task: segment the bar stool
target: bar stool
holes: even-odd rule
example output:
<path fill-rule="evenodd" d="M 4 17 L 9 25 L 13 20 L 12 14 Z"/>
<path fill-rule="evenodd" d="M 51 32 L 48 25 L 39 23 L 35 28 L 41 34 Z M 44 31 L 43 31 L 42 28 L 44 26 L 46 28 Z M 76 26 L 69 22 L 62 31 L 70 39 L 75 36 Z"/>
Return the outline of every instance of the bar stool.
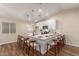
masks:
<path fill-rule="evenodd" d="M 39 45 L 40 44 L 35 41 L 37 40 L 30 40 L 29 45 L 29 55 L 32 47 L 33 52 L 32 50 L 32 52 L 34 56 L 36 51 L 36 55 L 38 55 L 38 53 L 36 49 L 36 47 L 39 47 L 40 54 L 41 56 L 41 46 Z"/>

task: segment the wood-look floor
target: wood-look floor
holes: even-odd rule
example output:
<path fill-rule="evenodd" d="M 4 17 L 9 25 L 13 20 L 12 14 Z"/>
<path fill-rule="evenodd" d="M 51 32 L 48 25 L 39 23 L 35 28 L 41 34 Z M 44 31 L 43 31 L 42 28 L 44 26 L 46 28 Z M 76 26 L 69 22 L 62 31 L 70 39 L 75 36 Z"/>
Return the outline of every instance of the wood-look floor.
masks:
<path fill-rule="evenodd" d="M 22 51 L 23 50 L 19 48 L 16 42 L 12 43 L 11 43 L 0 45 L 0 56 L 27 56 L 27 54 Z M 79 47 L 75 47 L 67 45 L 65 45 L 65 48 L 64 46 L 62 50 L 59 55 L 60 56 L 79 56 Z"/>

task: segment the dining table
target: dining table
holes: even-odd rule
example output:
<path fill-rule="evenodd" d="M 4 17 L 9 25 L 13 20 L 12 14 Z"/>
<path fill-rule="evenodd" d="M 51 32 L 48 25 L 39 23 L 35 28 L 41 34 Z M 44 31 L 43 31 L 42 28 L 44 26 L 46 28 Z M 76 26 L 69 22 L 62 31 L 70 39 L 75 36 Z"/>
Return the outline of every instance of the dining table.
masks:
<path fill-rule="evenodd" d="M 51 34 L 45 34 L 41 35 L 30 35 L 29 38 L 31 38 L 32 41 L 33 39 L 36 40 L 36 41 L 41 47 L 41 54 L 45 54 L 47 50 L 47 43 L 51 43 L 51 41 L 56 39 L 57 38 L 59 34 L 53 34 L 55 35 Z M 40 51 L 39 48 L 39 46 L 37 46 L 36 49 L 38 51 Z M 49 46 L 48 49 L 50 48 Z"/>

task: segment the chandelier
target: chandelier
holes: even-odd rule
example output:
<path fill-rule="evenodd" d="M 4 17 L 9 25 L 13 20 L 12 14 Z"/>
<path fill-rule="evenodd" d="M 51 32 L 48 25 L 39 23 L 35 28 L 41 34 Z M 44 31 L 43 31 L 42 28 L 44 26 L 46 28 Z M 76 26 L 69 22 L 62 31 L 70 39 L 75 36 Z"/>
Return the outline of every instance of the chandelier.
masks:
<path fill-rule="evenodd" d="M 26 13 L 26 17 L 27 21 L 31 23 L 35 23 L 39 21 L 40 19 L 41 17 L 42 19 L 43 14 L 42 16 L 42 11 L 44 11 L 40 8 L 41 4 L 40 2 L 39 7 L 39 9 L 31 9 L 29 13 Z"/>
<path fill-rule="evenodd" d="M 32 8 L 31 13 L 27 14 L 26 16 L 29 22 L 33 23 L 34 21 L 34 23 L 39 21 L 42 16 L 42 13 L 40 12 L 42 12 L 40 8 L 38 13 L 37 11 L 33 9 Z M 36 15 L 36 13 L 37 13 L 37 14 Z"/>

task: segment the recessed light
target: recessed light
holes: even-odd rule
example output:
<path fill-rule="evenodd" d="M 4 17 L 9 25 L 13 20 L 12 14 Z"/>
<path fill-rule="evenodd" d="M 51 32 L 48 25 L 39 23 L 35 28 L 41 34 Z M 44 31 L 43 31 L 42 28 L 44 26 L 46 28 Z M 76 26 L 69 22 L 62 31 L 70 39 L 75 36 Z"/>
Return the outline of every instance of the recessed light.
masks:
<path fill-rule="evenodd" d="M 50 13 L 46 13 L 46 16 L 50 15 L 48 14 Z"/>
<path fill-rule="evenodd" d="M 39 9 L 38 12 L 42 12 L 42 9 Z"/>

